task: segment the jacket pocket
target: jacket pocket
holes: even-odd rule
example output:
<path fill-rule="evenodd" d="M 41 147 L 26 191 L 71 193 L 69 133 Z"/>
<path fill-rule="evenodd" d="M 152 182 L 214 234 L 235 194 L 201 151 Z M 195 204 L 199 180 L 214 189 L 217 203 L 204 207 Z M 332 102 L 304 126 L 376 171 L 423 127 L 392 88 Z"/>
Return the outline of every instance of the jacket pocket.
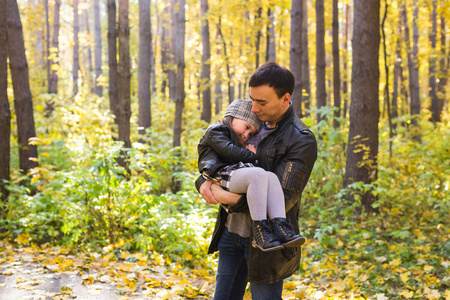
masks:
<path fill-rule="evenodd" d="M 283 189 L 287 190 L 296 194 L 300 196 L 306 184 L 307 171 L 306 167 L 302 166 L 298 163 L 292 162 L 288 162 L 282 178 L 282 185 Z"/>

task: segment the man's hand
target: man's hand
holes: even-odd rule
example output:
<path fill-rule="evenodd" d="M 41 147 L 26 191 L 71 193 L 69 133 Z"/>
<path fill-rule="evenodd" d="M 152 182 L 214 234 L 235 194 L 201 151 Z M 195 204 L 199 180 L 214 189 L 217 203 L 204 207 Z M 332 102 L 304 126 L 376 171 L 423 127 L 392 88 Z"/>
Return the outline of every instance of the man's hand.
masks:
<path fill-rule="evenodd" d="M 248 150 L 249 150 L 255 154 L 256 154 L 256 149 L 254 145 L 253 144 L 249 144 L 244 147 Z"/>
<path fill-rule="evenodd" d="M 211 187 L 213 183 L 213 181 L 207 180 L 200 186 L 200 193 L 205 201 L 210 204 L 218 204 L 218 203 L 214 197 L 211 190 Z"/>

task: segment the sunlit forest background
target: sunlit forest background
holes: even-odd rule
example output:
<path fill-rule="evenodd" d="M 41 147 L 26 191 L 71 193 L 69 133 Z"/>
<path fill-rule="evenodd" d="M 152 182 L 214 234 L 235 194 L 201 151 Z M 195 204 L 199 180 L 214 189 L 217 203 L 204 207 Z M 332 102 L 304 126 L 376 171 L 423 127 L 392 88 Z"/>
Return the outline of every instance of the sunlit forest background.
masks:
<path fill-rule="evenodd" d="M 248 98 L 248 78 L 257 67 L 267 61 L 274 61 L 292 70 L 296 77 L 296 86 L 292 100 L 295 111 L 317 136 L 318 158 L 309 182 L 303 194 L 299 221 L 302 232 L 308 240 L 303 250 L 300 272 L 285 281 L 285 299 L 419 299 L 450 299 L 450 126 L 448 81 L 450 58 L 450 2 L 443 0 L 314 0 L 216 0 L 117 0 L 0 0 L 0 238 L 0 250 L 25 248 L 43 252 L 49 247 L 62 247 L 74 253 L 97 252 L 106 262 L 119 261 L 139 254 L 137 261 L 174 270 L 187 270 L 205 284 L 189 286 L 174 296 L 167 294 L 165 300 L 179 297 L 212 299 L 217 255 L 206 255 L 218 208 L 203 201 L 193 185 L 197 175 L 197 144 L 207 126 L 218 121 L 233 98 Z M 170 285 L 157 285 L 148 278 L 111 276 L 124 294 L 144 290 L 150 298 L 155 288 L 170 289 Z M 0 251 L 0 265 L 8 259 Z M 87 270 L 79 266 L 80 275 Z"/>

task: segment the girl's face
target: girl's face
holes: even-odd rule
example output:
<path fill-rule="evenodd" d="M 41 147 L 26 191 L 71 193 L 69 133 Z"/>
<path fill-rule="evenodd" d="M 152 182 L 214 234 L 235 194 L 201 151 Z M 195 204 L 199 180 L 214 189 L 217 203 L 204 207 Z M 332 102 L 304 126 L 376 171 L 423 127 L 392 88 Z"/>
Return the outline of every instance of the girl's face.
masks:
<path fill-rule="evenodd" d="M 248 122 L 241 119 L 235 118 L 232 120 L 231 127 L 232 129 L 241 143 L 245 143 L 252 134 L 256 133 L 256 129 L 255 126 Z"/>

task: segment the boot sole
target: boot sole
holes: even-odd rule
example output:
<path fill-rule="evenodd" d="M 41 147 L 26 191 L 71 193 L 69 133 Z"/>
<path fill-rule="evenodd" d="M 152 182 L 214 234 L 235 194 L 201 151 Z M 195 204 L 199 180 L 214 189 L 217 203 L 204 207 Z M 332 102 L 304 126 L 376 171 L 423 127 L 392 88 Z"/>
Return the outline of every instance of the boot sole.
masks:
<path fill-rule="evenodd" d="M 282 246 L 287 247 L 299 247 L 303 245 L 306 241 L 307 240 L 303 237 L 301 237 L 296 239 L 295 239 L 289 242 L 282 244 Z"/>
<path fill-rule="evenodd" d="M 276 246 L 268 248 L 263 248 L 256 244 L 252 242 L 252 246 L 264 252 L 269 252 L 279 250 L 283 248 L 283 245 Z"/>

